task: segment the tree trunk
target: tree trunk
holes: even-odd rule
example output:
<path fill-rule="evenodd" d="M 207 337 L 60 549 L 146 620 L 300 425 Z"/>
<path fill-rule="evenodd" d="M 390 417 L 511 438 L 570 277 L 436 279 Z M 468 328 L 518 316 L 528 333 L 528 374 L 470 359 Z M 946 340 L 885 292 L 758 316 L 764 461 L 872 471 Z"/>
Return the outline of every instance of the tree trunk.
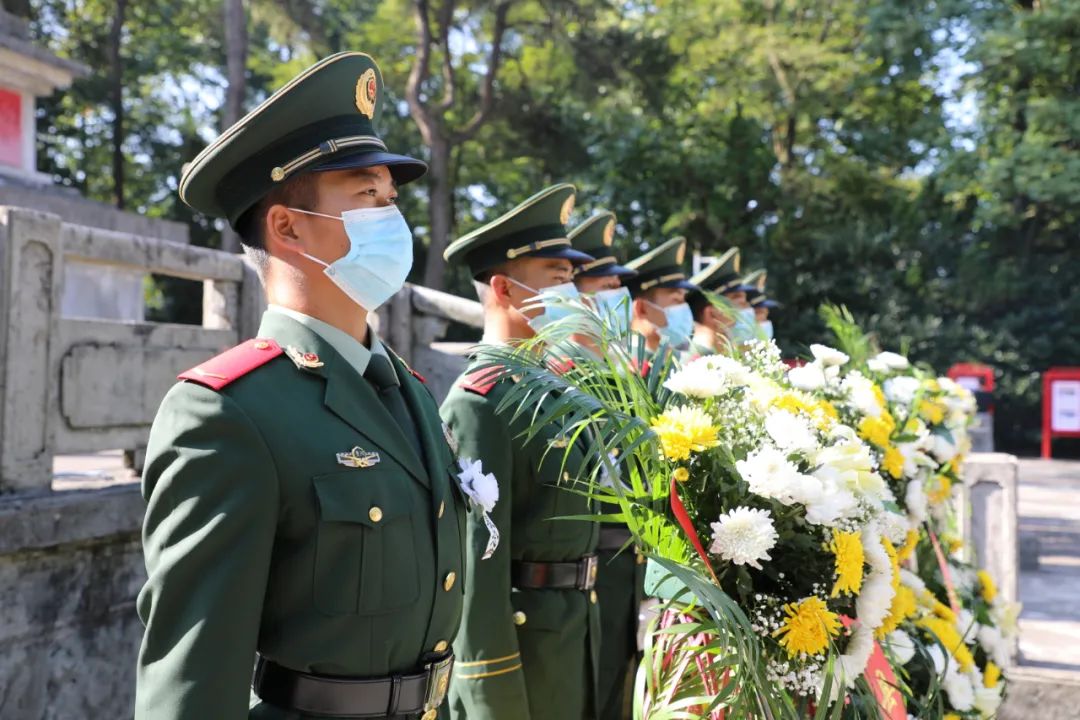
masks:
<path fill-rule="evenodd" d="M 432 289 L 442 290 L 445 286 L 445 261 L 442 253 L 449 243 L 453 229 L 451 166 L 450 162 L 452 147 L 446 138 L 436 135 L 431 138 L 428 177 L 429 202 L 428 207 L 430 239 L 423 284 Z"/>
<path fill-rule="evenodd" d="M 244 0 L 224 0 L 224 20 L 227 85 L 222 122 L 223 131 L 237 122 L 242 117 L 246 88 L 246 66 L 248 50 L 248 37 L 246 12 Z M 222 232 L 221 249 L 231 253 L 241 252 L 239 236 L 230 228 L 226 227 Z"/>
<path fill-rule="evenodd" d="M 123 151 L 124 129 L 123 89 L 122 34 L 126 14 L 127 0 L 117 0 L 110 34 L 111 96 L 111 108 L 113 113 L 112 132 L 112 164 L 114 184 L 114 205 L 121 210 L 125 207 L 124 186 L 124 158 Z"/>

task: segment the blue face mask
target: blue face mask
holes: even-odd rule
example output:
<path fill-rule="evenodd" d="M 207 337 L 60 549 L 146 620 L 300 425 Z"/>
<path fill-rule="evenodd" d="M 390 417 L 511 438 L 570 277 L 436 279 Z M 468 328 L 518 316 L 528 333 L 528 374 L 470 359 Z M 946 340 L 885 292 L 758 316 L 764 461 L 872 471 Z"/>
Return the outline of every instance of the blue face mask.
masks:
<path fill-rule="evenodd" d="M 344 256 L 328 264 L 316 257 L 303 253 L 305 257 L 325 267 L 324 273 L 357 304 L 369 311 L 374 311 L 402 288 L 413 263 L 412 232 L 395 204 L 377 208 L 363 208 L 346 211 L 340 217 L 292 208 L 298 212 L 342 221 L 351 245 Z"/>
<path fill-rule="evenodd" d="M 612 333 L 614 337 L 619 338 L 625 337 L 629 333 L 630 315 L 630 310 L 632 299 L 628 288 L 621 287 L 599 291 L 592 295 L 592 300 L 599 315 Z"/>
<path fill-rule="evenodd" d="M 734 325 L 732 329 L 732 335 L 733 339 L 739 342 L 745 342 L 757 337 L 758 325 L 755 312 L 753 308 L 739 308 L 736 314 Z"/>
<path fill-rule="evenodd" d="M 771 321 L 766 320 L 759 323 L 759 327 L 764 334 L 766 338 L 770 340 L 774 338 L 774 332 L 773 325 Z"/>
<path fill-rule="evenodd" d="M 688 304 L 684 303 L 663 308 L 652 303 L 647 303 L 665 314 L 666 326 L 658 328 L 659 333 L 664 340 L 675 349 L 680 348 L 688 343 L 693 332 L 693 314 Z"/>
<path fill-rule="evenodd" d="M 537 290 L 512 278 L 506 277 L 513 283 L 535 294 L 536 298 L 528 303 L 532 305 L 542 305 L 542 312 L 538 315 L 527 319 L 528 323 L 533 330 L 538 332 L 544 327 L 571 314 L 573 310 L 569 305 L 554 300 L 577 300 L 580 296 L 578 290 L 572 282 L 568 282 L 546 287 Z"/>

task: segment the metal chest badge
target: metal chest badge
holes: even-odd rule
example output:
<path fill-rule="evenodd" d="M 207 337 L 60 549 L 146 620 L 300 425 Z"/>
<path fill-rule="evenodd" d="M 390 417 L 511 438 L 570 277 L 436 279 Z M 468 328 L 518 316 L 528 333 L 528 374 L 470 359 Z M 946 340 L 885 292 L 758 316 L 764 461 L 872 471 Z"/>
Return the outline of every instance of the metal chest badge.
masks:
<path fill-rule="evenodd" d="M 381 459 L 378 453 L 373 451 L 365 451 L 361 447 L 357 446 L 348 452 L 336 453 L 337 462 L 341 465 L 353 468 L 369 468 L 379 463 Z"/>

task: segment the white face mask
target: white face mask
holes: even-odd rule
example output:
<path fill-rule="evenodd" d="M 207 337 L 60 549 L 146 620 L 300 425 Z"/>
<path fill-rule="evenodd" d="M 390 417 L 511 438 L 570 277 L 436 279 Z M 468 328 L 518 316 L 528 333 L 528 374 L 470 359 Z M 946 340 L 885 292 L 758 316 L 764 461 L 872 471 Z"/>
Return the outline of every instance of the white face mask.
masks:
<path fill-rule="evenodd" d="M 532 330 L 537 331 L 557 320 L 570 316 L 572 309 L 563 303 L 546 302 L 546 298 L 559 298 L 565 300 L 574 300 L 579 298 L 580 294 L 573 282 L 567 282 L 542 288 L 538 290 L 507 276 L 507 279 L 522 288 L 531 292 L 536 296 L 536 300 L 542 307 L 542 311 L 539 315 L 526 319 Z"/>
<path fill-rule="evenodd" d="M 774 335 L 774 331 L 772 321 L 766 320 L 759 323 L 759 326 L 767 339 L 773 339 Z"/>
<path fill-rule="evenodd" d="M 666 307 L 661 307 L 649 301 L 645 301 L 646 303 L 664 314 L 666 325 L 658 328 L 659 334 L 674 348 L 680 348 L 688 343 L 693 332 L 693 312 L 686 302 Z"/>
<path fill-rule="evenodd" d="M 345 255 L 329 264 L 316 257 L 301 252 L 304 257 L 323 266 L 325 274 L 355 302 L 368 311 L 374 311 L 402 288 L 413 263 L 412 233 L 398 208 L 394 204 L 377 208 L 360 208 L 343 212 L 340 217 L 294 208 L 289 208 L 298 212 L 342 221 L 351 245 Z"/>

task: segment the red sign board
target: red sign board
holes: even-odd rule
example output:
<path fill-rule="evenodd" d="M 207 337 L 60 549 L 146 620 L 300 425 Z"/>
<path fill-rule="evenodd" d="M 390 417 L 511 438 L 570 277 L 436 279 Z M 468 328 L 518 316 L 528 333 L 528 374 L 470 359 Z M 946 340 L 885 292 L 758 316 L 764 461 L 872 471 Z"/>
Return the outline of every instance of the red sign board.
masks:
<path fill-rule="evenodd" d="M 1050 369 L 1043 374 L 1043 417 L 1042 440 L 1042 458 L 1051 458 L 1051 445 L 1053 437 L 1080 437 L 1080 367 L 1057 367 Z"/>
<path fill-rule="evenodd" d="M 22 95 L 0 87 L 0 164 L 22 168 L 23 161 Z"/>

